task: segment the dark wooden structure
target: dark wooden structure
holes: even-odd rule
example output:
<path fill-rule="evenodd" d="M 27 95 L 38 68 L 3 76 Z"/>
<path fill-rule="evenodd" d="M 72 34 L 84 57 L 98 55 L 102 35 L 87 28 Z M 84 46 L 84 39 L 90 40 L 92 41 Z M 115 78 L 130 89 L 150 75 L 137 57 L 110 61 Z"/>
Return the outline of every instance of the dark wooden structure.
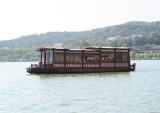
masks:
<path fill-rule="evenodd" d="M 130 65 L 130 48 L 126 47 L 84 47 L 81 49 L 71 49 L 63 48 L 45 47 L 41 47 L 36 50 L 40 51 L 40 62 L 37 64 L 31 64 L 31 65 L 27 70 L 28 73 L 47 74 L 62 73 L 84 73 L 103 72 L 117 72 L 130 71 L 134 71 L 136 66 Z"/>

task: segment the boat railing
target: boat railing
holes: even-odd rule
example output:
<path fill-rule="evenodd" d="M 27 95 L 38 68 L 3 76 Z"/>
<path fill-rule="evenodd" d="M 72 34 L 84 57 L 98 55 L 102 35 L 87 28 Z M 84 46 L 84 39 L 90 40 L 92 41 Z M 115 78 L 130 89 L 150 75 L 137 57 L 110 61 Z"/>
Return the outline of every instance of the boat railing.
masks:
<path fill-rule="evenodd" d="M 84 64 L 84 67 L 99 67 L 99 63 L 93 63 L 91 64 Z"/>
<path fill-rule="evenodd" d="M 82 67 L 82 64 L 80 63 L 67 63 L 66 65 L 62 63 L 48 64 L 44 64 L 40 63 L 38 64 L 31 64 L 31 67 L 29 68 L 55 68 L 68 67 L 66 68 L 72 67 L 77 68 Z M 97 63 L 93 63 L 91 64 L 84 64 L 84 67 L 87 67 L 85 68 L 90 67 L 99 67 L 99 64 Z"/>
<path fill-rule="evenodd" d="M 73 68 L 78 68 L 82 67 L 82 64 L 80 63 L 66 63 L 66 66 L 64 63 L 60 63 L 48 64 L 44 64 L 41 63 L 37 64 L 31 64 L 31 68 L 61 68 L 65 67 L 70 68 L 75 67 Z M 83 67 L 85 68 L 96 67 L 100 67 L 99 63 L 84 63 Z M 101 63 L 101 67 L 114 67 L 114 63 Z M 128 63 L 116 63 L 116 67 L 128 67 Z M 135 68 L 135 66 L 133 65 L 130 66 L 133 68 Z"/>
<path fill-rule="evenodd" d="M 38 64 L 31 64 L 31 68 L 38 68 Z"/>

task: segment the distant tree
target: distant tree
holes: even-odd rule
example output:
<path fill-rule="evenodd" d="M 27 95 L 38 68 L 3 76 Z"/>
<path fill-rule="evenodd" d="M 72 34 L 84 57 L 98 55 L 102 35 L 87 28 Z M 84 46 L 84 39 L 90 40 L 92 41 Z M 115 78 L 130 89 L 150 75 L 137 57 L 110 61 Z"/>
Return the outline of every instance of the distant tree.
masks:
<path fill-rule="evenodd" d="M 157 57 L 160 57 L 160 52 L 158 52 L 157 55 Z"/>
<path fill-rule="evenodd" d="M 142 54 L 144 53 L 140 54 L 140 58 L 144 58 L 144 54 Z"/>
<path fill-rule="evenodd" d="M 153 57 L 156 58 L 158 57 L 158 53 L 153 53 Z"/>
<path fill-rule="evenodd" d="M 153 52 L 149 52 L 148 57 L 151 58 L 153 57 Z"/>
<path fill-rule="evenodd" d="M 145 44 L 143 47 L 143 49 L 147 50 L 148 49 L 149 49 L 154 45 L 150 44 Z"/>
<path fill-rule="evenodd" d="M 135 52 L 131 51 L 130 53 L 130 57 L 133 58 L 135 57 Z"/>
<path fill-rule="evenodd" d="M 85 47 L 86 47 L 90 46 L 89 42 L 84 41 L 80 41 L 79 46 L 80 48 Z"/>
<path fill-rule="evenodd" d="M 136 58 L 140 58 L 140 56 L 137 52 L 135 55 Z"/>
<path fill-rule="evenodd" d="M 18 48 L 14 49 L 0 49 L 0 61 L 7 61 L 12 62 L 19 61 L 21 59 L 27 59 L 29 61 L 38 61 L 39 59 L 39 53 L 36 51 L 32 51 L 31 49 L 27 49 Z"/>
<path fill-rule="evenodd" d="M 146 58 L 148 58 L 148 53 L 146 51 L 144 54 L 145 59 Z"/>

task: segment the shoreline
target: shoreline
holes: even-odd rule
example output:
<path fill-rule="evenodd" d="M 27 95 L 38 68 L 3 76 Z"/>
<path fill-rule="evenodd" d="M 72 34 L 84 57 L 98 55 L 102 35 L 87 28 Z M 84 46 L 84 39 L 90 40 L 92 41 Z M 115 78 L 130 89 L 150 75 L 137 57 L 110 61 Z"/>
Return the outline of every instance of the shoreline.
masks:
<path fill-rule="evenodd" d="M 160 58 L 131 58 L 131 60 L 160 60 Z"/>

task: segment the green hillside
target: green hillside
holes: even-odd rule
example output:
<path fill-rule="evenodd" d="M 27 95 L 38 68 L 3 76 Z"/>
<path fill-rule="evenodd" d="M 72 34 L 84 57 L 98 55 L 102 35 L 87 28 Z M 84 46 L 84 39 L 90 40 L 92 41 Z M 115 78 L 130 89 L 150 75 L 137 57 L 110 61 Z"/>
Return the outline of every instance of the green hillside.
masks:
<path fill-rule="evenodd" d="M 16 39 L 4 41 L 0 41 L 0 48 L 8 47 L 9 48 L 33 48 L 41 46 L 52 46 L 56 43 L 63 43 L 64 46 L 68 48 L 78 48 L 81 41 L 85 41 L 90 43 L 90 45 L 95 46 L 105 46 L 106 44 L 106 40 L 108 37 L 119 36 L 127 36 L 135 34 L 141 34 L 144 36 L 146 36 L 153 32 L 160 33 L 160 22 L 142 22 L 136 21 L 138 22 L 129 22 L 124 24 L 112 26 L 110 26 L 103 28 L 95 29 L 90 31 L 76 32 L 51 32 L 40 34 L 41 35 L 34 34 L 27 36 L 20 37 Z"/>
<path fill-rule="evenodd" d="M 71 48 L 79 48 L 83 46 L 130 46 L 135 46 L 139 48 L 146 49 L 150 48 L 154 45 L 160 45 L 160 21 L 156 22 L 144 22 L 136 21 L 138 22 L 132 21 L 134 22 L 129 22 L 124 24 L 112 26 L 109 26 L 104 28 L 94 29 L 90 31 L 74 32 L 51 32 L 40 34 L 41 35 L 34 34 L 27 36 L 20 37 L 16 39 L 4 41 L 0 41 L 0 61 L 38 61 L 39 59 L 39 52 L 35 52 L 35 48 L 42 46 L 52 46 L 57 43 L 63 43 L 64 47 Z M 135 34 L 140 34 L 143 36 L 141 37 L 130 38 L 124 39 L 108 40 L 106 44 L 106 39 L 108 39 L 111 37 L 127 37 L 132 36 Z M 158 54 L 154 56 L 159 56 L 159 53 L 154 54 Z M 135 54 L 131 56 L 139 56 Z"/>

